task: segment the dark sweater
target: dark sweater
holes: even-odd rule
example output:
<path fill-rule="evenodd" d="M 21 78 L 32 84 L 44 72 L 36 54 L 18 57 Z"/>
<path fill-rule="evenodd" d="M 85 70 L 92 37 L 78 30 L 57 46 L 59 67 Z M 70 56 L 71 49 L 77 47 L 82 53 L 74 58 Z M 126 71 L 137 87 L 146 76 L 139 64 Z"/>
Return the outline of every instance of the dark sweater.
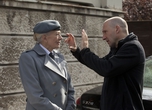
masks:
<path fill-rule="evenodd" d="M 118 46 L 117 48 L 113 48 L 109 53 L 109 54 L 102 58 L 100 58 L 92 52 L 91 52 L 89 48 L 85 48 L 80 51 L 79 48 L 76 51 L 71 53 L 83 64 L 92 69 L 98 74 L 104 77 L 104 81 L 102 90 L 101 101 L 101 110 L 144 110 L 142 99 L 143 79 L 144 68 L 145 60 L 145 54 L 144 50 L 142 46 L 138 40 L 137 36 L 132 33 L 129 35 L 124 39 L 120 41 L 119 40 Z"/>

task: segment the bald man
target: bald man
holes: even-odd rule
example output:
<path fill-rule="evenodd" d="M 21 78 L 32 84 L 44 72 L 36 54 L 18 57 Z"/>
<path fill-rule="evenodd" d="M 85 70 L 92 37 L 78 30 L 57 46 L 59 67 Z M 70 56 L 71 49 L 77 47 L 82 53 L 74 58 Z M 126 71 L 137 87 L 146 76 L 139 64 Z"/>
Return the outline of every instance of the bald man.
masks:
<path fill-rule="evenodd" d="M 144 50 L 142 46 L 138 40 L 138 37 L 133 33 L 129 33 L 128 30 L 128 26 L 125 20 L 120 17 L 114 17 L 107 19 L 103 24 L 103 30 L 102 28 L 103 35 L 102 39 L 107 42 L 111 49 L 109 53 L 105 57 L 101 58 L 92 52 L 89 48 L 88 37 L 84 29 L 82 32 L 81 49 L 77 47 L 77 45 L 75 41 L 75 37 L 71 34 L 67 33 L 68 38 L 65 41 L 69 46 L 73 55 L 83 64 L 95 71 L 98 74 L 104 77 L 104 81 L 102 91 L 100 106 L 100 110 L 144 110 L 142 99 L 143 82 L 143 78 L 145 59 L 145 54 Z"/>

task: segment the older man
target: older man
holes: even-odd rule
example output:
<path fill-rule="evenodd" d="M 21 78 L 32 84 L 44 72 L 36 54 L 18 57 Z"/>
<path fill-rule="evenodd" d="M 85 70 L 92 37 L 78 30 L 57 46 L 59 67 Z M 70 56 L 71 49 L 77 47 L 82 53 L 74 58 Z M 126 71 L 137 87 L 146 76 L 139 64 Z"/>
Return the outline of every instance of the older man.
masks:
<path fill-rule="evenodd" d="M 67 32 L 68 38 L 65 40 L 67 44 L 68 42 L 69 47 L 71 50 L 74 56 L 82 63 L 95 71 L 95 72 L 104 77 L 104 81 L 102 90 L 101 101 L 100 106 L 101 104 L 101 110 L 144 110 L 142 99 L 143 79 L 144 68 L 145 58 L 145 54 L 144 50 L 142 46 L 138 40 L 138 37 L 133 33 L 129 34 L 128 29 L 128 27 L 126 21 L 120 17 L 113 17 L 108 19 L 104 22 L 102 31 L 103 33 L 103 41 L 104 39 L 108 43 L 111 48 L 111 50 L 109 54 L 102 58 L 100 58 L 92 52 L 90 50 L 88 46 L 89 45 L 88 41 L 88 37 L 85 31 L 83 29 L 82 34 L 82 46 L 81 44 L 82 49 L 81 50 L 78 48 L 73 35 Z"/>
<path fill-rule="evenodd" d="M 54 20 L 46 20 L 40 22 L 36 24 L 33 30 L 34 32 L 34 38 L 37 42 L 34 48 L 30 50 L 23 52 L 19 60 L 19 66 L 20 74 L 24 89 L 27 96 L 27 101 L 26 110 L 74 110 L 75 108 L 74 89 L 71 83 L 71 79 L 70 76 L 67 71 L 66 65 L 66 61 L 65 61 L 63 56 L 56 50 L 54 49 L 59 49 L 62 38 L 60 28 L 61 27 L 58 21 Z"/>

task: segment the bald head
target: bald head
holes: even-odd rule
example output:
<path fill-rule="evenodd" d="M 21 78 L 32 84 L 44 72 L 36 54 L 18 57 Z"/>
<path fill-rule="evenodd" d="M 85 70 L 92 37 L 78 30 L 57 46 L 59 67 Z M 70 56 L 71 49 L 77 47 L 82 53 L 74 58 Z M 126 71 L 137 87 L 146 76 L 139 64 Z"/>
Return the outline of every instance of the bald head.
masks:
<path fill-rule="evenodd" d="M 116 47 L 118 46 L 118 42 L 122 39 L 123 39 L 129 35 L 128 30 L 128 26 L 125 20 L 120 17 L 114 17 L 107 19 L 103 24 L 102 33 L 103 31 L 103 40 L 106 40 L 110 47 Z"/>
<path fill-rule="evenodd" d="M 108 19 L 103 23 L 107 23 L 112 27 L 118 26 L 117 25 L 121 27 L 122 31 L 123 32 L 127 34 L 128 35 L 129 34 L 128 30 L 128 26 L 127 23 L 123 18 L 119 17 L 113 17 Z"/>

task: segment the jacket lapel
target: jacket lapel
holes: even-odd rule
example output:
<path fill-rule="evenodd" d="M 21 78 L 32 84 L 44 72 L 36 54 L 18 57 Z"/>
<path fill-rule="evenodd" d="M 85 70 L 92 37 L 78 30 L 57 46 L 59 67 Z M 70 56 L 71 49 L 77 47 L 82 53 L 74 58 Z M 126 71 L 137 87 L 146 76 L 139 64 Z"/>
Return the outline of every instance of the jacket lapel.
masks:
<path fill-rule="evenodd" d="M 62 73 L 61 75 L 61 71 L 56 62 L 54 61 L 50 58 L 48 57 L 50 56 L 46 56 L 45 59 L 44 64 L 45 66 L 53 71 L 58 74 L 62 76 L 63 77 L 64 77 Z"/>
<path fill-rule="evenodd" d="M 57 74 L 58 74 L 66 79 L 67 79 L 66 75 L 67 76 L 66 73 L 67 72 L 65 68 L 66 61 L 64 59 L 63 61 L 63 56 L 61 55 L 60 54 L 58 51 L 55 51 L 56 55 L 55 55 L 58 62 L 56 62 L 52 59 L 48 56 L 50 55 L 47 55 L 45 51 L 41 48 L 39 44 L 36 44 L 34 48 L 32 49 L 40 56 L 44 56 L 45 58 L 44 65 L 48 68 L 55 72 Z M 61 70 L 63 67 L 65 74 L 65 75 L 63 75 Z M 60 67 L 61 65 L 61 69 Z"/>
<path fill-rule="evenodd" d="M 66 66 L 67 62 L 66 61 L 62 59 L 63 58 L 58 56 L 56 57 L 57 65 L 61 71 L 61 73 L 66 79 L 67 75 L 67 71 Z"/>

